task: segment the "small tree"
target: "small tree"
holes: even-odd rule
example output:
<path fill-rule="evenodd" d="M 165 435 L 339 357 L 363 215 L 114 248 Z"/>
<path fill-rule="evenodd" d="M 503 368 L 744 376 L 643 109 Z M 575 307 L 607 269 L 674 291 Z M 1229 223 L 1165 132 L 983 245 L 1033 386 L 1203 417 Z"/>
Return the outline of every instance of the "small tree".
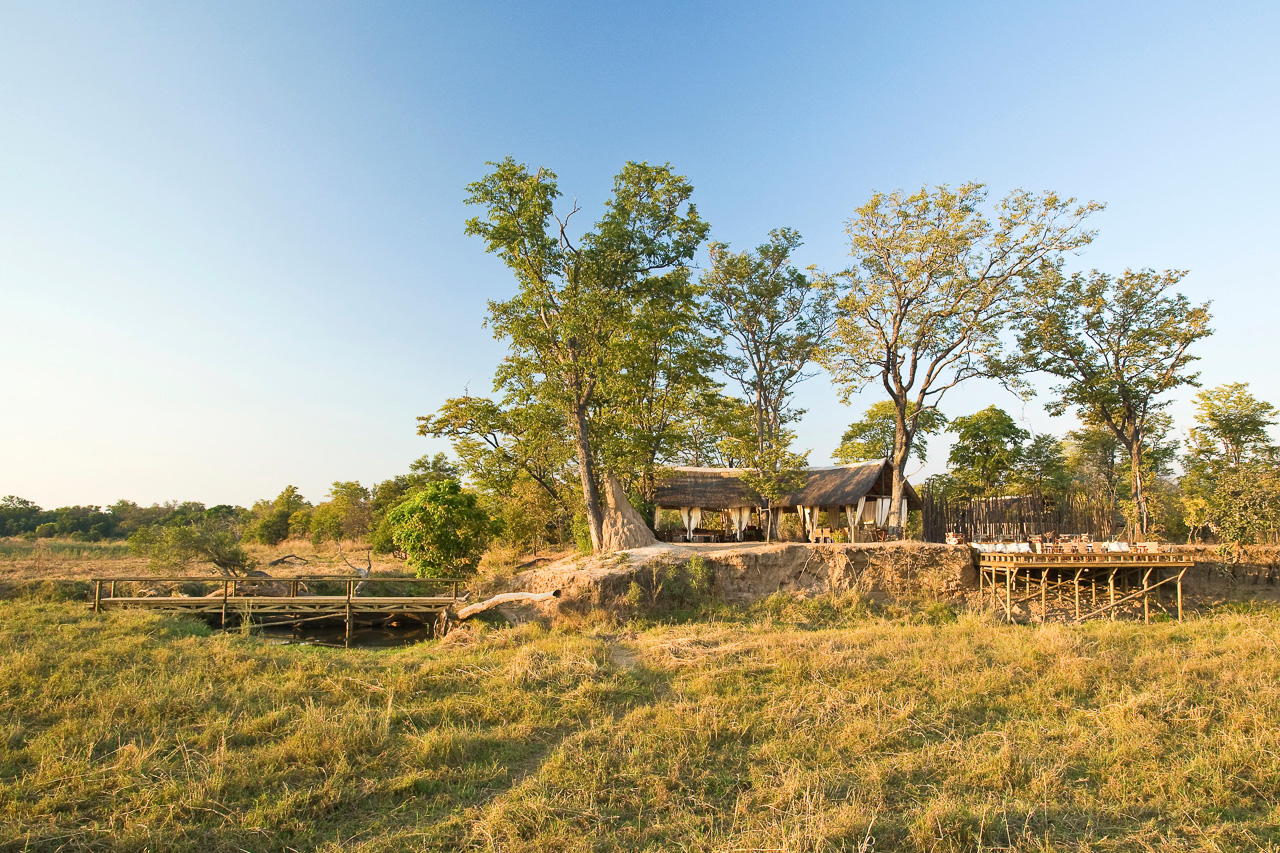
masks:
<path fill-rule="evenodd" d="M 1250 457 L 1274 455 L 1276 448 L 1267 430 L 1275 425 L 1280 414 L 1274 406 L 1253 396 L 1248 390 L 1248 383 L 1230 383 L 1200 392 L 1195 399 L 1197 410 L 1197 426 L 1190 430 L 1189 457 L 1193 461 L 1210 462 L 1220 458 L 1232 467 L 1238 467 Z"/>
<path fill-rule="evenodd" d="M 1014 479 L 1025 494 L 1045 499 L 1056 500 L 1065 497 L 1070 486 L 1071 478 L 1067 465 L 1066 451 L 1062 440 L 1050 434 L 1037 434 L 1023 447 L 1014 472 Z"/>
<path fill-rule="evenodd" d="M 393 509 L 388 515 L 394 542 L 420 577 L 444 577 L 456 574 L 472 574 L 478 567 L 480 558 L 491 540 L 498 532 L 498 526 L 480 506 L 476 495 L 463 489 L 456 480 L 427 483 L 421 490 Z"/>
<path fill-rule="evenodd" d="M 247 575 L 257 564 L 242 547 L 240 525 L 234 517 L 209 511 L 203 518 L 186 523 L 141 528 L 128 539 L 132 552 L 148 557 L 152 570 L 163 571 L 179 570 L 195 562 L 212 564 L 222 575 L 229 577 Z"/>
<path fill-rule="evenodd" d="M 972 415 L 954 418 L 949 426 L 957 436 L 949 455 L 952 476 L 973 496 L 990 496 L 1000 493 L 1021 459 L 1024 442 L 1029 439 L 1029 433 L 1018 426 L 1007 413 L 994 404 Z"/>

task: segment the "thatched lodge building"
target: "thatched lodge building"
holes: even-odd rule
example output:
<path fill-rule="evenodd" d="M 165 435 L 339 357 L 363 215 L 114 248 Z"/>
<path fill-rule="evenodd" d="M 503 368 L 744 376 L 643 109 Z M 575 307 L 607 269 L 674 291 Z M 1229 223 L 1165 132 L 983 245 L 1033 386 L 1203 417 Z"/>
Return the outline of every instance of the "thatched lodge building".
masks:
<path fill-rule="evenodd" d="M 859 534 L 885 528 L 892 501 L 892 468 L 888 459 L 882 459 L 848 465 L 807 469 L 802 487 L 773 504 L 773 513 L 797 512 L 808 541 L 816 541 L 820 528 L 821 513 L 826 512 L 828 529 L 847 528 L 850 541 L 859 541 Z M 725 516 L 732 536 L 741 541 L 757 513 L 756 524 L 762 527 L 767 520 L 767 502 L 749 487 L 743 475 L 749 473 L 748 469 L 696 467 L 676 467 L 658 481 L 655 500 L 655 528 L 662 509 L 679 510 L 686 540 L 694 541 L 704 512 L 719 512 Z M 920 498 L 909 483 L 904 483 L 904 509 L 921 509 Z"/>

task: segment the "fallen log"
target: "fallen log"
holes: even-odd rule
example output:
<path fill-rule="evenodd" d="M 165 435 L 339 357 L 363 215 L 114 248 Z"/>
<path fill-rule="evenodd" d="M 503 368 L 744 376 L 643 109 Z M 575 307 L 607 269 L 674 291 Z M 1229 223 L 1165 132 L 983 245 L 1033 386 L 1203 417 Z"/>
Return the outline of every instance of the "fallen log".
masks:
<path fill-rule="evenodd" d="M 484 611 L 500 605 L 515 602 L 539 602 L 561 597 L 561 591 L 557 589 L 549 592 L 540 593 L 518 592 L 505 593 L 497 595 L 484 601 L 475 603 L 462 608 L 453 615 L 454 620 L 461 621 Z"/>

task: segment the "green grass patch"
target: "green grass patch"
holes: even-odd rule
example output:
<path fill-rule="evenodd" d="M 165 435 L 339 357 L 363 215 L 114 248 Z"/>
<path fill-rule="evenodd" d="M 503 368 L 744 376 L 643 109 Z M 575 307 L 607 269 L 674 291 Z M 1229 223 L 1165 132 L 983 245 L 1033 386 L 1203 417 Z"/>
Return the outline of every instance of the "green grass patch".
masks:
<path fill-rule="evenodd" d="M 778 597 L 728 621 L 561 633 L 532 626 L 459 632 L 444 641 L 388 651 L 267 646 L 251 636 L 213 632 L 202 624 L 139 612 L 88 613 L 83 604 L 26 599 L 0 601 L 0 849 L 35 850 L 670 850 L 1280 849 L 1280 623 L 1272 613 L 1221 613 L 1186 623 L 1007 626 L 945 607 L 890 613 L 839 599 L 787 603 Z"/>

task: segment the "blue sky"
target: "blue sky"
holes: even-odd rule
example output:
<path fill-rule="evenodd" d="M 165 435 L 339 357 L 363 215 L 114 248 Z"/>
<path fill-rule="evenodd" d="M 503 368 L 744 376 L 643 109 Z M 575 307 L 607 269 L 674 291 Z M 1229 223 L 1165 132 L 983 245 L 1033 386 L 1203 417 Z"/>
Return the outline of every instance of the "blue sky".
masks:
<path fill-rule="evenodd" d="M 1248 381 L 1256 394 L 1280 404 L 1276 373 L 1280 90 L 1280 7 L 1272 3 L 371 3 L 0 3 L 0 359 L 6 379 L 0 428 L 0 490 L 50 505 L 183 499 L 246 504 L 293 484 L 318 501 L 333 480 L 375 481 L 405 471 L 410 460 L 447 446 L 415 435 L 415 419 L 466 388 L 485 393 L 504 348 L 482 326 L 487 299 L 506 297 L 514 285 L 499 262 L 463 234 L 465 185 L 506 154 L 557 171 L 562 190 L 594 214 L 625 160 L 669 161 L 689 178 L 715 239 L 752 247 L 773 227 L 794 226 L 807 238 L 798 260 L 834 271 L 845 264 L 844 222 L 872 191 L 981 180 L 996 197 L 1021 186 L 1107 202 L 1095 244 L 1069 266 L 1119 272 L 1127 267 L 1186 268 L 1185 293 L 1214 302 L 1216 337 L 1199 346 L 1204 382 Z M 847 409 L 822 375 L 802 387 L 801 445 L 825 463 L 845 425 L 879 397 L 870 391 Z M 977 382 L 948 397 L 943 410 L 957 416 L 999 402 L 1032 430 L 1062 432 L 1074 424 Z M 1172 408 L 1182 430 L 1190 423 L 1189 391 Z M 945 459 L 944 442 L 934 442 L 932 471 Z"/>

